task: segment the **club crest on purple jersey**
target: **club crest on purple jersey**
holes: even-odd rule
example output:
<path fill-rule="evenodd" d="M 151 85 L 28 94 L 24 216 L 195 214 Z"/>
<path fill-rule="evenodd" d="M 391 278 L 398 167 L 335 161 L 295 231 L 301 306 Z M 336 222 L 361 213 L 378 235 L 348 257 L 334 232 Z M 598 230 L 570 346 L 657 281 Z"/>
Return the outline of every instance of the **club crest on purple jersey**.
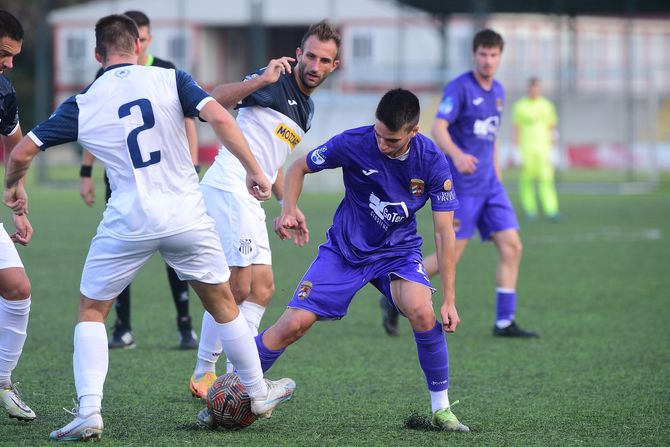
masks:
<path fill-rule="evenodd" d="M 424 181 L 420 179 L 412 178 L 410 181 L 410 192 L 415 196 L 420 196 L 424 194 L 425 190 L 425 183 Z"/>

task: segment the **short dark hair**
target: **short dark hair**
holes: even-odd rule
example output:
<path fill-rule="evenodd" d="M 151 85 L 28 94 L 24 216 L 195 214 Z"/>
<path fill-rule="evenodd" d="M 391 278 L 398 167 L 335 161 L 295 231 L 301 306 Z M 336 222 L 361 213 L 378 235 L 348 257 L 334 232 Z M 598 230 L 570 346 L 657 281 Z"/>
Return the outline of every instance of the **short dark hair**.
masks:
<path fill-rule="evenodd" d="M 504 41 L 501 35 L 494 31 L 490 29 L 484 29 L 475 34 L 473 41 L 473 53 L 476 52 L 479 47 L 488 48 L 499 48 L 502 53 L 504 46 Z"/>
<path fill-rule="evenodd" d="M 333 25 L 326 20 L 323 20 L 317 23 L 312 24 L 304 35 L 301 42 L 300 48 L 304 51 L 305 44 L 308 38 L 313 35 L 316 36 L 319 41 L 324 42 L 331 40 L 335 42 L 337 49 L 336 59 L 338 56 L 341 43 L 341 37 Z"/>
<path fill-rule="evenodd" d="M 132 19 L 125 15 L 114 14 L 103 17 L 97 22 L 95 27 L 96 45 L 96 50 L 103 59 L 107 59 L 110 53 L 115 52 L 119 54 L 133 54 L 134 46 L 137 39 L 139 39 L 139 32 L 136 24 Z"/>
<path fill-rule="evenodd" d="M 134 10 L 130 10 L 123 13 L 125 15 L 129 17 L 136 23 L 137 27 L 145 26 L 150 27 L 150 21 L 147 15 L 140 11 Z"/>
<path fill-rule="evenodd" d="M 537 77 L 533 76 L 528 79 L 528 84 L 529 86 L 533 86 L 538 84 L 540 83 L 540 79 Z"/>
<path fill-rule="evenodd" d="M 13 40 L 19 42 L 23 41 L 24 36 L 24 32 L 23 28 L 21 24 L 16 17 L 7 11 L 3 10 L 0 10 L 0 38 L 8 37 Z"/>
<path fill-rule="evenodd" d="M 375 117 L 380 121 L 390 130 L 394 132 L 403 129 L 409 129 L 413 128 L 418 124 L 420 116 L 420 107 L 418 98 L 411 91 L 400 88 L 396 88 L 387 92 L 381 99 L 377 107 Z"/>

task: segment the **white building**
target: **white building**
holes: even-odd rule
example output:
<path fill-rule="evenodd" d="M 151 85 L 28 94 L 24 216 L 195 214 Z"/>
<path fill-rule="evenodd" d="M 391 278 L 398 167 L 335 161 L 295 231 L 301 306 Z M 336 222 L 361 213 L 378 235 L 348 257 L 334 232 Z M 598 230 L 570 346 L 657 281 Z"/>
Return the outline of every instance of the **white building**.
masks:
<path fill-rule="evenodd" d="M 143 10 L 151 19 L 153 39 L 150 51 L 186 70 L 207 90 L 220 82 L 234 82 L 272 58 L 293 54 L 308 25 L 327 17 L 342 34 L 341 66 L 314 96 L 317 108 L 314 126 L 301 145 L 301 150 L 306 150 L 345 128 L 370 123 L 380 93 L 391 87 L 402 86 L 419 92 L 424 110 L 422 128 L 429 128 L 445 80 L 471 68 L 471 40 L 476 22 L 469 15 L 453 15 L 443 22 L 425 12 L 387 0 L 102 0 L 52 11 L 49 17 L 53 30 L 55 103 L 78 91 L 92 81 L 98 65 L 94 58 L 94 24 L 101 16 L 133 9 Z M 551 16 L 534 14 L 498 14 L 487 17 L 487 25 L 501 33 L 506 41 L 503 60 L 498 77 L 506 87 L 508 105 L 523 94 L 527 78 L 538 75 L 543 81 L 546 94 L 557 102 L 562 116 L 561 131 L 565 145 L 612 144 L 632 148 L 634 143 L 656 132 L 663 140 L 670 131 L 660 117 L 670 113 L 670 83 L 670 20 Z M 509 146 L 509 118 L 505 116 L 502 138 L 503 147 Z M 214 137 L 204 133 L 200 141 L 213 151 Z"/>

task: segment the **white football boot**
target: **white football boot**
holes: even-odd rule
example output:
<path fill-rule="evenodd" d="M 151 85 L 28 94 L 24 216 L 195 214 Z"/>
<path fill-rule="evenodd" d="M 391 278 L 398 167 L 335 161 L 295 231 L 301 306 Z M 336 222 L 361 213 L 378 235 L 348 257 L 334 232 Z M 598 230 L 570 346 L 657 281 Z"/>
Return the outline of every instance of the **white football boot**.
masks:
<path fill-rule="evenodd" d="M 268 393 L 265 397 L 259 396 L 251 396 L 251 411 L 258 417 L 270 418 L 273 410 L 280 403 L 290 400 L 296 387 L 296 383 L 291 379 L 287 378 L 283 378 L 275 381 L 264 379 L 268 388 Z"/>
<path fill-rule="evenodd" d="M 32 409 L 25 404 L 22 399 L 17 387 L 18 384 L 13 384 L 8 388 L 0 388 L 0 401 L 7 412 L 10 418 L 16 418 L 16 419 L 28 422 L 34 420 L 36 416 Z"/>
<path fill-rule="evenodd" d="M 79 411 L 78 405 L 72 411 L 64 410 L 75 416 L 74 420 L 62 428 L 58 430 L 51 432 L 50 439 L 54 440 L 71 441 L 81 441 L 96 440 L 100 439 L 104 428 L 102 417 L 99 412 L 94 412 L 87 415 L 82 415 Z"/>

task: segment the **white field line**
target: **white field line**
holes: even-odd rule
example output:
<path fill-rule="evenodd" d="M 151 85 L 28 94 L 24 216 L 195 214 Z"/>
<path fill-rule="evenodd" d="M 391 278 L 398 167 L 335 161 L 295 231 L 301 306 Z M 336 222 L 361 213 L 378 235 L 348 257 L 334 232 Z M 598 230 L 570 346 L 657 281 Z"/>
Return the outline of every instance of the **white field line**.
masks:
<path fill-rule="evenodd" d="M 522 232 L 522 240 L 525 244 L 542 245 L 546 245 L 570 243 L 611 242 L 657 241 L 664 238 L 663 232 L 657 228 L 643 228 L 632 230 L 624 230 L 618 227 L 606 226 L 593 231 L 568 235 L 563 234 L 557 235 L 546 235 L 524 236 Z"/>

